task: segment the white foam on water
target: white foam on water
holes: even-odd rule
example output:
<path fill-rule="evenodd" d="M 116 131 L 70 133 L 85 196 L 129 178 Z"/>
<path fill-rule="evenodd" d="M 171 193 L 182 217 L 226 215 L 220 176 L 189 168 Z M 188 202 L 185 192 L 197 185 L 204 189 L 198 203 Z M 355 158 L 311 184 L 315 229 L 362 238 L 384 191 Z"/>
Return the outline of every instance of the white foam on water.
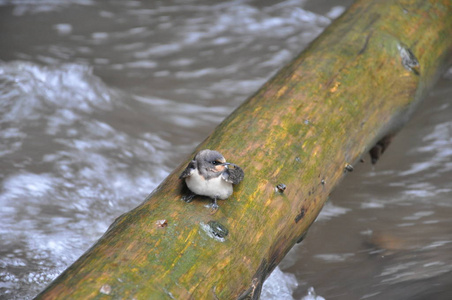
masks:
<path fill-rule="evenodd" d="M 265 281 L 262 289 L 261 298 L 263 300 L 291 300 L 295 299 L 292 296 L 293 291 L 298 285 L 297 281 L 294 275 L 289 273 L 285 273 L 280 270 L 279 267 L 276 267 L 271 274 Z"/>

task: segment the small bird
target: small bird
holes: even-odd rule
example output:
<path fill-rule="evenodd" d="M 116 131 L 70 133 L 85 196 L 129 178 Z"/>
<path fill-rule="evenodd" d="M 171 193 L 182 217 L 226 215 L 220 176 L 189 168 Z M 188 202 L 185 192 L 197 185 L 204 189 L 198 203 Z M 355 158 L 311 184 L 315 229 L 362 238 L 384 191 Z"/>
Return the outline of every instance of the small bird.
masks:
<path fill-rule="evenodd" d="M 184 179 L 187 186 L 191 193 L 183 197 L 183 200 L 190 203 L 196 195 L 206 196 L 213 199 L 212 209 L 214 213 L 218 208 L 217 199 L 226 200 L 233 192 L 233 185 L 237 184 L 243 180 L 244 176 L 244 172 L 239 166 L 227 162 L 223 155 L 218 152 L 213 150 L 206 149 L 198 152 L 179 177 L 179 179 Z"/>

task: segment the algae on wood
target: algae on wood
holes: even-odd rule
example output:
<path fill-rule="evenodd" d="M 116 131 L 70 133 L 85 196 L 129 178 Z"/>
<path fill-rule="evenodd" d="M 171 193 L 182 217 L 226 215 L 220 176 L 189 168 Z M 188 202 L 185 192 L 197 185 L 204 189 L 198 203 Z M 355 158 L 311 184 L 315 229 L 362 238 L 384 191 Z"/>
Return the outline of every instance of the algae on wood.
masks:
<path fill-rule="evenodd" d="M 218 150 L 229 160 L 243 167 L 246 177 L 229 199 L 221 202 L 219 211 L 211 216 L 205 205 L 211 201 L 199 198 L 188 204 L 181 201 L 183 185 L 178 176 L 191 157 L 172 173 L 140 206 L 118 218 L 103 237 L 39 295 L 37 299 L 234 299 L 248 296 L 257 299 L 264 280 L 289 250 L 305 233 L 318 214 L 332 189 L 343 176 L 346 164 L 353 164 L 385 133 L 401 123 L 436 80 L 450 58 L 452 42 L 452 1 L 392 0 L 363 0 L 355 3 L 303 52 L 226 119 L 195 151 L 206 148 Z M 217 224 L 227 229 L 228 235 L 215 236 Z M 282 193 L 274 189 L 279 184 L 285 184 L 286 190 Z"/>

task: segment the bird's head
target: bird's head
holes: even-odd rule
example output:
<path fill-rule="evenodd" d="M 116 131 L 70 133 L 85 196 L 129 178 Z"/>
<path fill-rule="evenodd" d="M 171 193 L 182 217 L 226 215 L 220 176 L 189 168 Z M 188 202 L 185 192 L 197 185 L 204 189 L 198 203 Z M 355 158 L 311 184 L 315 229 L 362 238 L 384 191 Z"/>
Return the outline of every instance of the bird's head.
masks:
<path fill-rule="evenodd" d="M 197 163 L 199 169 L 205 169 L 216 173 L 224 171 L 230 163 L 226 162 L 226 160 L 222 154 L 218 152 L 213 150 L 205 149 L 206 150 L 202 150 L 196 154 L 195 158 L 194 158 Z"/>

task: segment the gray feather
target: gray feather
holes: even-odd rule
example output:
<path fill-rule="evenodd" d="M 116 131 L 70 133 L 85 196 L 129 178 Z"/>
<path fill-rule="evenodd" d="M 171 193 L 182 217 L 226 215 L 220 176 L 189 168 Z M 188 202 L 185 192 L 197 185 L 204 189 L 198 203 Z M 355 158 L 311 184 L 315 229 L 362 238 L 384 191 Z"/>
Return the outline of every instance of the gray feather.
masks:
<path fill-rule="evenodd" d="M 184 171 L 183 171 L 179 177 L 179 179 L 183 179 L 188 177 L 192 175 L 192 174 L 196 169 L 196 161 L 194 160 L 192 160 L 188 165 Z"/>
<path fill-rule="evenodd" d="M 234 164 L 230 164 L 228 169 L 222 173 L 222 178 L 227 182 L 229 182 L 233 184 L 237 184 L 241 182 L 244 178 L 244 171 L 238 166 Z"/>

